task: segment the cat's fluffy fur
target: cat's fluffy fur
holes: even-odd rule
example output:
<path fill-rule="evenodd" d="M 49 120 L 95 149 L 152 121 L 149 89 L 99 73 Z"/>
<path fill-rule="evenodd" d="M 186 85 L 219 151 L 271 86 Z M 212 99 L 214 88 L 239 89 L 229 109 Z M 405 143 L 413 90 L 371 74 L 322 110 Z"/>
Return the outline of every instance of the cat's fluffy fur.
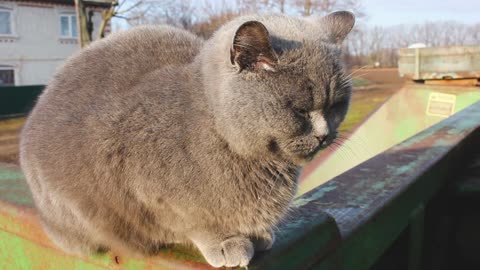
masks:
<path fill-rule="evenodd" d="M 141 27 L 113 35 L 91 45 L 74 56 L 60 69 L 39 99 L 23 130 L 21 138 L 21 163 L 45 229 L 53 241 L 66 251 L 83 254 L 109 248 L 148 254 L 155 253 L 163 244 L 174 243 L 194 244 L 212 266 L 246 266 L 256 250 L 268 249 L 273 242 L 272 228 L 281 220 L 296 191 L 298 168 L 335 137 L 335 131 L 347 112 L 351 87 L 340 63 L 338 45 L 353 27 L 353 14 L 346 12 L 338 12 L 322 18 L 299 19 L 276 15 L 240 17 L 224 26 L 206 43 L 187 32 L 167 26 Z"/>

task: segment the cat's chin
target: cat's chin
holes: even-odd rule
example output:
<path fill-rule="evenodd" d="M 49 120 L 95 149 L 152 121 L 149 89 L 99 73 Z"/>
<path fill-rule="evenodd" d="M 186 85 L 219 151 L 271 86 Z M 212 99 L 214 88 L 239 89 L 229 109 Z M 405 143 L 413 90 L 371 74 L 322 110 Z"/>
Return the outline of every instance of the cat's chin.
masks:
<path fill-rule="evenodd" d="M 304 166 L 308 165 L 308 163 L 313 159 L 311 158 L 298 158 L 294 160 L 293 163 L 298 166 L 304 167 Z"/>
<path fill-rule="evenodd" d="M 315 156 L 318 151 L 316 151 L 312 154 L 306 155 L 292 155 L 290 158 L 291 162 L 298 166 L 305 166 L 314 159 Z"/>
<path fill-rule="evenodd" d="M 307 154 L 291 154 L 290 157 L 291 161 L 295 164 L 299 166 L 305 166 L 309 163 L 316 157 L 317 157 L 320 152 L 328 147 L 328 145 L 318 146 L 315 150 Z"/>

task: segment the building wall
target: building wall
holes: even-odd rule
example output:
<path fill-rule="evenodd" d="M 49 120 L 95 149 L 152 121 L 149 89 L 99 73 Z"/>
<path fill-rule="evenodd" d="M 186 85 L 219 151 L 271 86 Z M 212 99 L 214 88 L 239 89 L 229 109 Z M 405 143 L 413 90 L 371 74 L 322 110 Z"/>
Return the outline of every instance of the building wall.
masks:
<path fill-rule="evenodd" d="M 0 0 L 0 8 L 7 8 L 13 10 L 12 18 L 13 28 L 13 36 L 4 36 L 0 35 L 0 66 L 13 66 L 15 71 L 15 85 L 23 85 L 46 84 L 55 71 L 65 60 L 69 56 L 79 49 L 79 45 L 76 39 L 72 38 L 62 38 L 60 35 L 60 14 L 74 14 L 75 10 L 73 6 L 66 6 L 40 3 L 30 2 L 15 2 Z M 98 28 L 101 22 L 101 12 L 98 8 L 94 13 L 93 19 L 94 29 L 93 37 L 96 37 Z"/>

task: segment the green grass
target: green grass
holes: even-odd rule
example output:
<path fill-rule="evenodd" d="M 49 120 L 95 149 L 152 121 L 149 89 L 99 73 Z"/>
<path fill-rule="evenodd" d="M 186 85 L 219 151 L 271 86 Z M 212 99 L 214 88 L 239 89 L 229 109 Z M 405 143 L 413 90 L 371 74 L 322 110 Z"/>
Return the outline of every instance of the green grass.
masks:
<path fill-rule="evenodd" d="M 375 89 L 373 90 L 358 90 L 353 92 L 351 102 L 350 109 L 344 121 L 340 127 L 338 131 L 342 134 L 351 130 L 382 104 L 386 100 L 394 93 L 384 89 Z"/>
<path fill-rule="evenodd" d="M 348 113 L 346 118 L 340 127 L 339 130 L 340 133 L 344 133 L 349 131 L 353 128 L 363 120 L 381 104 L 381 102 L 370 102 L 366 104 L 364 103 L 352 103 L 349 113 Z"/>
<path fill-rule="evenodd" d="M 362 87 L 367 86 L 372 84 L 373 83 L 368 80 L 363 78 L 353 78 L 352 81 L 353 87 Z"/>

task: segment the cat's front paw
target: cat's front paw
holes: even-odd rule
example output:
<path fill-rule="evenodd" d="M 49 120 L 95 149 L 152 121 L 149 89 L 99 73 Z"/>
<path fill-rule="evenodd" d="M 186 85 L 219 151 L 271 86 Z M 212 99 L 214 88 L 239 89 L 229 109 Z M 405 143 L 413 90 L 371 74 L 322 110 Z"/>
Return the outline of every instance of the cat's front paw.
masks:
<path fill-rule="evenodd" d="M 265 251 L 271 249 L 275 241 L 275 236 L 273 231 L 269 230 L 270 231 L 266 231 L 262 234 L 256 237 L 253 237 L 252 240 L 254 247 L 255 251 Z"/>
<path fill-rule="evenodd" d="M 235 236 L 222 241 L 219 246 L 213 246 L 208 248 L 204 250 L 203 254 L 208 263 L 215 267 L 234 267 L 238 266 L 243 267 L 247 266 L 254 254 L 254 250 L 252 242 L 247 238 L 243 236 Z"/>

